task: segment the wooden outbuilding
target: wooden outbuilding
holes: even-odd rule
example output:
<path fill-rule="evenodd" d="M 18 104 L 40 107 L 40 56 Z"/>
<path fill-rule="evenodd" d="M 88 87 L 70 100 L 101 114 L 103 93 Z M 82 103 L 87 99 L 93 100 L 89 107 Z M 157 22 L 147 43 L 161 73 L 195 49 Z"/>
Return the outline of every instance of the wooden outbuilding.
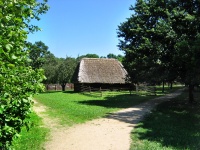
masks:
<path fill-rule="evenodd" d="M 98 90 L 99 89 L 109 89 L 107 90 L 128 88 L 131 86 L 126 81 L 127 76 L 127 72 L 123 66 L 119 61 L 115 59 L 99 58 L 83 58 L 80 62 L 77 67 L 73 78 L 74 82 L 74 91 L 84 91 L 83 87 L 87 87 Z"/>

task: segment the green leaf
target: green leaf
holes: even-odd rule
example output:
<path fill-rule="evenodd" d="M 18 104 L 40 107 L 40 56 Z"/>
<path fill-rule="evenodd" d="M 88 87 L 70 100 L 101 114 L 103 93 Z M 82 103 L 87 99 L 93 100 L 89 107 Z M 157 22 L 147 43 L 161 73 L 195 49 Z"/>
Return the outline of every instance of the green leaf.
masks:
<path fill-rule="evenodd" d="M 1 105 L 0 110 L 0 114 L 3 114 L 4 109 L 5 110 L 3 105 L 2 107 Z"/>
<path fill-rule="evenodd" d="M 8 64 L 8 67 L 13 68 L 16 66 L 13 64 Z"/>
<path fill-rule="evenodd" d="M 8 51 L 12 50 L 10 49 L 14 47 L 10 44 L 6 44 L 6 48 Z"/>
<path fill-rule="evenodd" d="M 16 59 L 19 58 L 14 55 L 12 55 L 12 59 Z"/>

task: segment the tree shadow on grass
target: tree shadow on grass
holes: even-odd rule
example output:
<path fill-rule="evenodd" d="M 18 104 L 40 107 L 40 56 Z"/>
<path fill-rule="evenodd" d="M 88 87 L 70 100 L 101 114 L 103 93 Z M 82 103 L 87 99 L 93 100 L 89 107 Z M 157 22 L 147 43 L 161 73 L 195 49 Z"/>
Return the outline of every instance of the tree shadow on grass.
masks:
<path fill-rule="evenodd" d="M 189 106 L 185 102 L 175 101 L 168 101 L 158 105 L 157 109 L 153 111 L 150 115 L 146 116 L 144 120 L 139 124 L 138 123 L 137 127 L 133 130 L 132 135 L 138 137 L 139 140 L 143 140 L 148 141 L 151 143 L 160 143 L 162 147 L 173 147 L 173 149 L 187 149 L 196 150 L 200 148 L 200 110 L 199 112 L 200 106 Z M 151 148 L 151 144 L 148 145 L 149 149 L 154 149 L 153 146 Z"/>
<path fill-rule="evenodd" d="M 109 96 L 108 96 L 103 100 L 91 100 L 79 101 L 78 103 L 86 105 L 91 105 L 104 107 L 111 108 L 126 108 L 131 107 L 140 103 L 143 102 L 147 101 L 149 98 L 153 98 L 156 96 L 146 96 L 132 95 L 127 94 L 123 95 Z"/>
<path fill-rule="evenodd" d="M 152 96 L 126 95 L 116 95 L 118 96 L 110 97 L 106 97 L 106 100 L 97 100 L 81 101 L 77 102 L 79 103 L 89 105 L 100 106 L 110 108 L 121 108 L 119 109 L 128 108 L 125 112 L 124 110 L 113 113 L 107 113 L 105 117 L 105 118 L 118 120 L 119 121 L 127 123 L 132 127 L 141 120 L 146 113 L 150 112 L 151 109 L 160 101 L 161 101 L 160 97 L 159 97 L 156 99 L 149 101 L 151 97 L 151 99 L 155 98 L 157 96 Z"/>
<path fill-rule="evenodd" d="M 163 101 L 161 100 L 170 100 L 172 97 L 180 95 L 180 94 L 183 90 L 184 89 L 180 89 L 173 93 L 168 95 L 163 96 L 165 97 L 160 96 L 150 95 L 143 95 L 131 94 L 133 95 L 128 94 L 112 95 L 108 95 L 102 100 L 103 99 L 91 100 L 87 100 L 79 101 L 78 103 L 86 105 L 90 105 L 106 107 L 111 108 L 127 108 L 132 107 L 141 103 L 151 100 L 151 103 L 158 103 Z M 152 102 L 152 99 L 156 99 L 154 100 Z"/>
<path fill-rule="evenodd" d="M 72 90 L 67 90 L 69 91 L 61 91 L 64 93 L 68 94 L 72 94 L 79 93 Z"/>
<path fill-rule="evenodd" d="M 170 94 L 163 97 L 158 96 L 154 96 L 136 95 L 119 95 L 108 97 L 107 96 L 105 100 L 95 100 L 79 101 L 78 103 L 84 104 L 87 105 L 91 105 L 104 107 L 111 108 L 119 108 L 123 109 L 124 108 L 128 108 L 128 109 L 120 111 L 113 113 L 109 113 L 104 117 L 108 118 L 118 120 L 122 122 L 125 122 L 130 124 L 130 126 L 133 126 L 141 120 L 145 114 L 149 113 L 155 106 L 164 101 L 169 100 L 175 96 L 179 95 L 181 92 L 182 91 L 178 91 L 173 94 Z"/>

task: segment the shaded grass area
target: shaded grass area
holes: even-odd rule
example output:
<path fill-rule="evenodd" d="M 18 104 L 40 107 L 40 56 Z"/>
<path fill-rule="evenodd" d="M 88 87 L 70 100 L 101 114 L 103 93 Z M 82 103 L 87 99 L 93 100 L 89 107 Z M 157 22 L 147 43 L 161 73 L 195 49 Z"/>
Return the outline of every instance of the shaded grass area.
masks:
<path fill-rule="evenodd" d="M 137 126 L 132 132 L 132 141 L 131 150 L 142 150 L 146 149 L 151 150 L 158 150 L 162 149 L 169 150 L 199 150 L 200 146 L 200 101 L 199 99 L 200 93 L 198 92 L 195 93 L 197 104 L 188 104 L 187 99 L 188 93 L 186 92 L 179 97 L 170 101 L 160 104 L 150 115 L 146 116 L 144 120 L 140 122 Z"/>
<path fill-rule="evenodd" d="M 107 92 L 103 98 L 101 99 L 87 100 L 83 100 L 78 102 L 79 104 L 83 104 L 93 106 L 97 106 L 104 107 L 106 109 L 110 109 L 115 108 L 117 110 L 130 107 L 146 101 L 156 97 L 157 96 L 145 95 L 141 95 L 131 94 L 133 95 L 127 94 L 122 94 L 120 91 L 120 94 L 115 94 Z"/>
<path fill-rule="evenodd" d="M 169 88 L 171 87 L 165 86 L 164 90 L 164 94 L 162 91 L 162 86 L 156 86 L 156 93 L 157 95 L 161 95 L 171 93 L 181 88 L 183 88 L 183 85 L 174 85 L 172 89 Z"/>
<path fill-rule="evenodd" d="M 33 113 L 30 115 L 31 119 L 30 117 L 31 126 L 29 131 L 27 131 L 26 127 L 23 127 L 19 138 L 14 139 L 12 149 L 19 150 L 40 150 L 44 149 L 43 147 L 43 143 L 45 142 L 47 134 L 48 134 L 49 130 L 43 127 L 42 126 L 42 122 L 41 118 L 40 118 L 34 113 Z"/>

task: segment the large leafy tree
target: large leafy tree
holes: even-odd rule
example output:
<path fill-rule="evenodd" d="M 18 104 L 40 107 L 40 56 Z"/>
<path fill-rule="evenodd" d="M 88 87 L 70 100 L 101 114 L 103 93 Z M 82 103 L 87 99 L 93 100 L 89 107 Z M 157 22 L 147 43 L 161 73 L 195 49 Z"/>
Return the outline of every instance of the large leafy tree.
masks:
<path fill-rule="evenodd" d="M 161 16 L 163 14 L 159 12 L 155 13 L 155 17 L 152 17 L 152 15 L 150 11 L 154 9 L 154 5 L 149 5 L 144 1 L 140 0 L 136 3 L 136 7 L 131 6 L 131 10 L 135 11 L 135 14 L 131 16 L 128 20 L 120 25 L 118 35 L 121 39 L 120 40 L 119 46 L 121 50 L 125 51 L 125 55 L 124 64 L 130 74 L 130 75 L 132 82 L 136 83 L 146 81 L 151 76 L 156 73 L 158 69 L 162 69 L 161 65 L 162 65 L 159 57 L 163 47 L 160 43 L 156 42 L 156 39 L 164 38 L 163 37 L 155 34 L 155 30 L 154 29 L 156 25 L 158 16 L 157 18 L 156 14 Z M 152 77 L 151 80 L 155 80 Z M 161 36 L 163 32 L 164 31 L 162 31 Z M 152 7 L 151 9 L 149 8 Z"/>
<path fill-rule="evenodd" d="M 50 55 L 50 52 L 48 50 L 48 46 L 44 45 L 46 44 L 41 41 L 37 41 L 39 42 L 36 42 L 33 44 L 29 42 L 26 44 L 28 45 L 29 57 L 31 59 L 30 66 L 31 64 L 32 68 L 37 69 L 41 68 L 45 62 L 45 60 L 46 62 L 45 57 L 49 57 L 46 55 Z"/>
<path fill-rule="evenodd" d="M 113 58 L 119 60 L 121 63 L 123 59 L 123 56 L 120 54 L 116 55 L 112 53 L 109 53 L 107 56 L 107 58 Z"/>
<path fill-rule="evenodd" d="M 172 23 L 172 28 L 176 31 L 177 37 L 177 41 L 175 46 L 176 52 L 175 56 L 174 58 L 179 61 L 176 61 L 179 67 L 180 65 L 179 71 L 181 79 L 189 86 L 189 96 L 190 102 L 193 102 L 194 98 L 193 97 L 193 93 L 192 93 L 194 86 L 199 84 L 200 82 L 200 73 L 199 75 L 200 69 L 199 67 L 200 63 L 200 53 L 199 44 L 196 44 L 199 42 L 200 24 L 200 16 L 199 18 L 200 10 L 200 1 L 198 0 L 193 0 L 191 1 L 176 1 L 172 3 L 172 7 L 176 6 L 178 6 L 173 9 L 173 13 L 171 17 Z"/>
<path fill-rule="evenodd" d="M 111 53 L 110 52 L 107 56 L 107 58 L 112 58 L 117 59 L 117 56 L 115 54 Z"/>
<path fill-rule="evenodd" d="M 137 0 L 135 7 L 131 6 L 130 9 L 134 11 L 130 18 L 119 26 L 118 35 L 120 39 L 119 48 L 125 52 L 124 64 L 128 71 L 129 72 L 131 81 L 135 83 L 140 82 L 148 82 L 169 81 L 171 82 L 177 78 L 181 78 L 181 81 L 189 85 L 189 98 L 190 102 L 193 102 L 193 97 L 192 90 L 195 84 L 199 84 L 199 70 L 197 66 L 200 65 L 199 58 L 199 48 L 197 43 L 199 39 L 200 25 L 199 8 L 200 10 L 200 1 L 196 0 L 187 1 L 179 0 Z"/>
<path fill-rule="evenodd" d="M 77 65 L 77 60 L 75 58 L 67 57 L 66 59 L 62 60 L 62 61 L 59 65 L 57 69 L 56 76 L 57 74 L 57 79 L 59 83 L 62 87 L 62 91 L 65 91 L 65 87 L 67 83 L 71 83 L 72 78 Z"/>
<path fill-rule="evenodd" d="M 42 69 L 44 69 L 44 73 L 45 73 L 46 80 L 44 80 L 44 83 L 47 84 L 57 83 L 57 76 L 56 72 L 59 64 L 59 59 L 55 57 L 52 53 L 48 53 L 50 54 L 44 56 L 44 64 L 42 65 Z"/>
<path fill-rule="evenodd" d="M 20 132 L 21 127 L 26 124 L 25 119 L 30 112 L 31 108 L 32 101 L 31 96 L 35 93 L 42 89 L 42 85 L 40 83 L 44 77 L 43 72 L 39 69 L 34 71 L 31 67 L 27 66 L 29 59 L 27 51 L 25 51 L 26 47 L 26 41 L 28 33 L 33 32 L 38 30 L 38 27 L 29 24 L 31 19 L 39 19 L 38 15 L 42 14 L 46 12 L 48 8 L 45 3 L 40 3 L 35 0 L 0 0 L 0 142 L 0 149 L 8 149 L 12 142 L 13 137 L 17 136 Z"/>

